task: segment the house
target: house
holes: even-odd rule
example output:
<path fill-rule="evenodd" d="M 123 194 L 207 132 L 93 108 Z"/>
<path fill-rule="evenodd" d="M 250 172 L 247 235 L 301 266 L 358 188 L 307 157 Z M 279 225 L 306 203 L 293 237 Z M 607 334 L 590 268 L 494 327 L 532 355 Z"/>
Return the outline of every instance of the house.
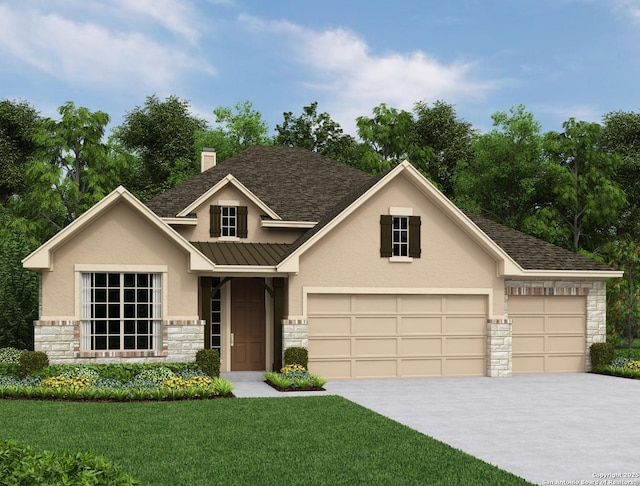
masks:
<path fill-rule="evenodd" d="M 284 348 L 308 346 L 310 370 L 328 378 L 438 376 L 505 376 L 515 373 L 583 372 L 589 369 L 589 344 L 605 340 L 605 281 L 622 273 L 489 220 L 462 212 L 406 161 L 378 178 L 300 148 L 254 147 L 217 165 L 214 151 L 202 152 L 202 173 L 143 204 L 121 186 L 23 260 L 24 266 L 41 274 L 40 318 L 35 323 L 35 348 L 47 352 L 52 363 L 73 363 L 193 360 L 198 348 L 219 349 L 222 371 L 279 369 Z"/>

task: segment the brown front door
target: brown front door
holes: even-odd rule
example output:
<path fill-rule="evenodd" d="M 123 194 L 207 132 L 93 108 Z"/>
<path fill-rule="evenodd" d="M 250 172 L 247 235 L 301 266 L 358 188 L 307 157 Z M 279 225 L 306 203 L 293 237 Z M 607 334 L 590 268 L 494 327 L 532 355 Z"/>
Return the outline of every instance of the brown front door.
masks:
<path fill-rule="evenodd" d="M 266 346 L 265 337 L 265 289 L 261 280 L 256 278 L 233 278 L 231 282 L 231 330 L 233 337 L 233 345 L 231 349 L 231 371 L 265 370 L 265 350 Z"/>

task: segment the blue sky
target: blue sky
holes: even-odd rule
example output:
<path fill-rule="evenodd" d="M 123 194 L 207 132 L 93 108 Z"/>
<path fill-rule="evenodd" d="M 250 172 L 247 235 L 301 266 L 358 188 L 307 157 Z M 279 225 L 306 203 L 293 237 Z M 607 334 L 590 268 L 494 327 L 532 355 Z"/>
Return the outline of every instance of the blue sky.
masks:
<path fill-rule="evenodd" d="M 67 101 L 111 114 L 113 124 L 119 124 L 126 112 L 143 103 L 148 94 L 163 97 L 173 94 L 190 101 L 193 111 L 213 123 L 213 108 L 250 100 L 274 130 L 286 110 L 300 115 L 303 106 L 318 100 L 320 111 L 326 111 L 350 133 L 355 133 L 355 117 L 370 114 L 373 107 L 383 103 L 410 111 L 416 101 L 434 102 L 439 99 L 455 105 L 458 115 L 484 132 L 491 128 L 491 114 L 523 103 L 542 124 L 544 130 L 558 130 L 568 117 L 599 122 L 603 114 L 614 110 L 636 111 L 640 109 L 640 0 L 394 0 L 325 0 L 321 1 L 275 0 L 0 0 L 0 98 L 25 99 L 47 116 L 56 116 L 56 108 Z"/>

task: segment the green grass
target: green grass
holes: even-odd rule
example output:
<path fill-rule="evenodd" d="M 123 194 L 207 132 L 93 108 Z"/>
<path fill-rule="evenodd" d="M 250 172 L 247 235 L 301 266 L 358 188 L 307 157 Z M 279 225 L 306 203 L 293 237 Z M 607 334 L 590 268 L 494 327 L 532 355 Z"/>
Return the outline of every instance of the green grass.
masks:
<path fill-rule="evenodd" d="M 11 438 L 37 450 L 92 451 L 112 461 L 144 484 L 163 485 L 264 484 L 485 484 L 500 485 L 530 483 L 340 397 L 318 397 L 235 399 L 204 401 L 126 403 L 61 402 L 0 400 L 0 438 Z"/>

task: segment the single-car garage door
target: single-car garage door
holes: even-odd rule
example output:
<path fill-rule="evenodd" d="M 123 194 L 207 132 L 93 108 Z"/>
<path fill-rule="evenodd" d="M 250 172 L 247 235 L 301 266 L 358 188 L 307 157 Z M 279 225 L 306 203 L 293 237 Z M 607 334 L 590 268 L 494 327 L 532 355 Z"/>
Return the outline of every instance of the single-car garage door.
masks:
<path fill-rule="evenodd" d="M 431 376 L 486 376 L 486 351 L 487 297 L 482 295 L 421 295 L 309 294 L 307 312 L 309 326 L 308 335 L 309 367 L 311 371 L 328 378 L 418 377 Z"/>
<path fill-rule="evenodd" d="M 585 372 L 586 334 L 586 297 L 572 296 L 510 296 L 508 300 L 509 316 L 513 320 L 512 339 L 512 373 L 577 372 Z"/>

